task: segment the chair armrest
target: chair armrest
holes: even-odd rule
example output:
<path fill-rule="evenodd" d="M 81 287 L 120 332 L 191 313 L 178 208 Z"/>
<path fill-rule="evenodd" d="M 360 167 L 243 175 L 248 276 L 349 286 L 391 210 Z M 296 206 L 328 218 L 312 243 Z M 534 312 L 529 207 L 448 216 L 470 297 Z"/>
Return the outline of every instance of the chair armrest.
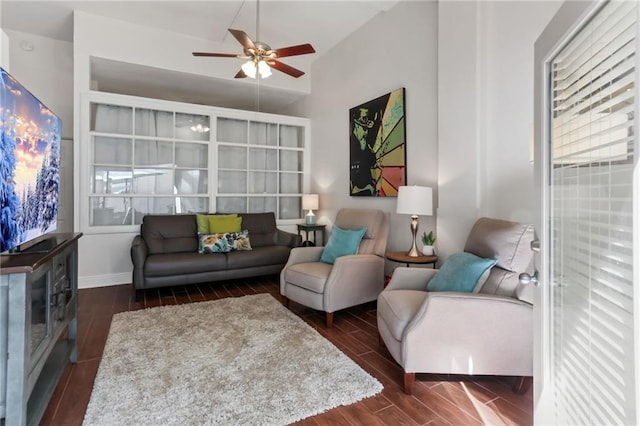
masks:
<path fill-rule="evenodd" d="M 532 305 L 511 297 L 495 295 L 474 293 L 430 292 L 417 313 L 407 326 L 403 340 L 403 355 L 405 359 L 405 371 L 435 371 L 454 374 L 488 374 L 528 376 L 532 375 L 533 361 L 533 312 Z"/>
<path fill-rule="evenodd" d="M 302 239 L 300 235 L 281 230 L 282 229 L 277 229 L 277 245 L 283 246 L 287 246 L 292 248 L 300 246 Z"/>
<path fill-rule="evenodd" d="M 326 312 L 332 312 L 377 299 L 378 295 L 384 289 L 384 258 L 373 254 L 358 254 L 337 257 L 326 283 L 323 302 Z"/>
<path fill-rule="evenodd" d="M 285 295 L 285 274 L 288 267 L 296 264 L 303 263 L 319 262 L 323 251 L 324 247 L 297 247 L 291 249 L 288 260 L 280 273 L 280 284 L 281 294 Z"/>
<path fill-rule="evenodd" d="M 324 247 L 297 247 L 291 249 L 288 261 L 284 268 L 290 265 L 301 263 L 319 262 L 323 251 Z"/>
<path fill-rule="evenodd" d="M 400 289 L 405 290 L 425 290 L 428 283 L 438 271 L 434 269 L 401 267 L 397 267 L 393 272 L 391 280 L 386 288 L 389 290 L 396 290 Z"/>
<path fill-rule="evenodd" d="M 136 235 L 131 244 L 130 253 L 133 265 L 132 281 L 134 288 L 139 289 L 144 288 L 144 266 L 147 255 L 147 246 L 144 240 L 140 235 Z"/>

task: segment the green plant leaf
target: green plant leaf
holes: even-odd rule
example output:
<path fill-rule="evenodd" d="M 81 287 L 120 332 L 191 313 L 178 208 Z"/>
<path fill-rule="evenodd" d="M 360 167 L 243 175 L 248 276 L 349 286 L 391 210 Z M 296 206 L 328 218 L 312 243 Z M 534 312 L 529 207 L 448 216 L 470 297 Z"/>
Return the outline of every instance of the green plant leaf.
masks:
<path fill-rule="evenodd" d="M 436 240 L 434 233 L 431 230 L 427 235 L 426 231 L 424 232 L 423 233 L 422 238 L 421 238 L 424 245 L 429 246 L 433 246 Z"/>

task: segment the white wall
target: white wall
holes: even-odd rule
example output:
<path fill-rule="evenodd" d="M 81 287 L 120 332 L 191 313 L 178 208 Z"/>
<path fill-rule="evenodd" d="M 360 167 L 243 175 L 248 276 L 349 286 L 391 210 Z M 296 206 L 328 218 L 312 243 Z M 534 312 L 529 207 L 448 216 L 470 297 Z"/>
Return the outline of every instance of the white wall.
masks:
<path fill-rule="evenodd" d="M 533 168 L 529 161 L 530 134 L 533 121 L 533 47 L 535 40 L 560 6 L 560 1 L 534 2 L 442 2 L 439 9 L 438 72 L 439 174 L 438 247 L 441 258 L 462 249 L 473 222 L 481 215 L 531 223 L 534 204 Z"/>
<path fill-rule="evenodd" d="M 308 117 L 312 120 L 311 173 L 311 191 L 320 193 L 320 209 L 317 215 L 319 223 L 330 223 L 340 207 L 377 208 L 390 213 L 391 228 L 388 250 L 408 250 L 410 246 L 409 216 L 395 214 L 396 197 L 350 197 L 349 192 L 349 109 L 360 104 L 401 87 L 406 89 L 407 184 L 436 186 L 438 165 L 437 158 L 437 41 L 437 2 L 402 2 L 377 16 L 313 63 L 311 73 L 311 95 L 282 113 Z M 419 231 L 435 229 L 435 217 L 421 217 Z"/>
<path fill-rule="evenodd" d="M 9 38 L 4 30 L 0 25 L 0 67 L 4 68 L 8 72 L 10 72 L 10 64 L 9 49 L 10 51 L 9 42 Z M 0 0 L 0 21 L 1 23 L 2 11 L 2 3 Z"/>
<path fill-rule="evenodd" d="M 4 30 L 0 29 L 0 66 L 10 73 L 10 51 L 9 38 L 7 34 Z"/>
<path fill-rule="evenodd" d="M 63 124 L 62 133 L 62 138 L 73 139 L 73 134 L 73 44 L 68 42 L 56 40 L 35 35 L 11 30 L 5 30 L 9 36 L 10 50 L 11 74 L 43 103 L 61 118 Z M 30 46 L 33 50 L 25 50 L 22 46 Z"/>
<path fill-rule="evenodd" d="M 12 30 L 6 30 L 9 37 L 9 47 L 11 67 L 11 74 L 43 103 L 62 119 L 62 124 L 60 193 L 58 217 L 58 232 L 73 232 L 73 103 L 73 47 L 72 43 L 52 39 Z"/>
<path fill-rule="evenodd" d="M 478 215 L 479 184 L 478 179 L 478 127 L 477 112 L 480 107 L 477 95 L 478 89 L 476 56 L 477 52 L 476 38 L 479 32 L 476 19 L 478 4 L 474 2 L 442 2 L 439 7 L 438 38 L 438 130 L 439 134 L 438 161 L 438 175 L 439 197 L 438 204 L 437 249 L 440 257 L 444 258 L 451 253 L 461 250 L 471 225 Z"/>
<path fill-rule="evenodd" d="M 482 5 L 480 19 L 483 30 L 483 41 L 479 53 L 481 60 L 479 65 L 481 78 L 480 95 L 484 100 L 479 119 L 488 125 L 481 134 L 480 164 L 484 177 L 480 180 L 483 184 L 480 201 L 480 214 L 529 223 L 533 222 L 533 214 L 537 204 L 534 193 L 533 163 L 529 161 L 529 149 L 532 142 L 533 116 L 534 43 L 558 9 L 562 1 L 548 2 L 490 2 Z"/>

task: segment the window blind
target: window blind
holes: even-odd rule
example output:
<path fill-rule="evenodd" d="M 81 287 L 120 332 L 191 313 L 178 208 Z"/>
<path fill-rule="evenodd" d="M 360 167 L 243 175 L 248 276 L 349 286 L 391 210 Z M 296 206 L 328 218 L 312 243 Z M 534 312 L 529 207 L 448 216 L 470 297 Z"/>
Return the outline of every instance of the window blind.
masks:
<path fill-rule="evenodd" d="M 553 376 L 557 405 L 557 424 L 636 424 L 634 379 L 633 278 L 633 203 L 633 172 L 635 165 L 636 64 L 638 3 L 613 1 L 606 4 L 563 48 L 551 62 L 551 222 L 552 342 Z"/>

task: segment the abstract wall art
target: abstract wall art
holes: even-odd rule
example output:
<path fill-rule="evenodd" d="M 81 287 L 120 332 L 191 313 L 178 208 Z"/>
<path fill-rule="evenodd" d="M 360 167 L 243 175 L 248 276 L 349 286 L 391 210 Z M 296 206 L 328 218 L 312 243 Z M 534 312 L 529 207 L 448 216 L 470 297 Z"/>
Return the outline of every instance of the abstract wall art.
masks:
<path fill-rule="evenodd" d="M 397 196 L 398 187 L 406 184 L 406 154 L 405 93 L 405 88 L 400 88 L 349 110 L 350 130 L 350 196 L 373 196 L 378 197 Z"/>

